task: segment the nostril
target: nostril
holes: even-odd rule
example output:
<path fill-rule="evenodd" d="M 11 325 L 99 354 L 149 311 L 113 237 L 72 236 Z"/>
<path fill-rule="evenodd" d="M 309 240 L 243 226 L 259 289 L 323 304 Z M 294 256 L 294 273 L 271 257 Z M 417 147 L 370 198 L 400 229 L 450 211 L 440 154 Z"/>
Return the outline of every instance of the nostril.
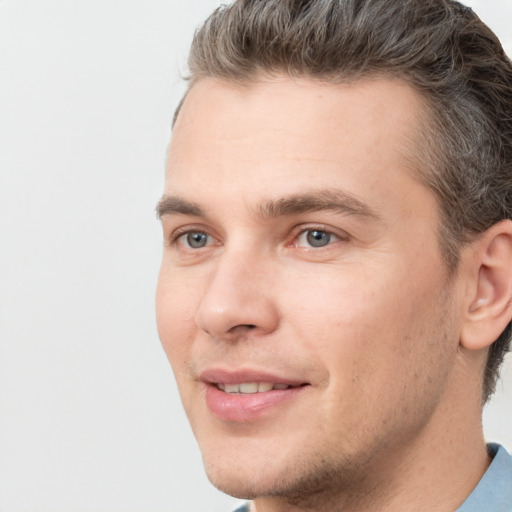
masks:
<path fill-rule="evenodd" d="M 254 324 L 240 324 L 231 328 L 228 332 L 233 333 L 238 332 L 242 332 L 255 329 L 258 327 Z"/>

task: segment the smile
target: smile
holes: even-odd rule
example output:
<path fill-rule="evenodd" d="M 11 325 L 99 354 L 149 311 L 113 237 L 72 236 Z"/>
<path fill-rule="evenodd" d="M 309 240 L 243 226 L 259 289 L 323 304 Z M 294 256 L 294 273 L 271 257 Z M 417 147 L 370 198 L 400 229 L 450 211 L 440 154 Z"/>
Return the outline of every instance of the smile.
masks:
<path fill-rule="evenodd" d="M 274 390 L 285 390 L 290 388 L 294 386 L 280 383 L 260 382 L 246 382 L 248 383 L 233 384 L 221 383 L 217 383 L 216 385 L 218 389 L 225 392 L 225 393 L 238 395 L 260 393 L 268 392 Z"/>

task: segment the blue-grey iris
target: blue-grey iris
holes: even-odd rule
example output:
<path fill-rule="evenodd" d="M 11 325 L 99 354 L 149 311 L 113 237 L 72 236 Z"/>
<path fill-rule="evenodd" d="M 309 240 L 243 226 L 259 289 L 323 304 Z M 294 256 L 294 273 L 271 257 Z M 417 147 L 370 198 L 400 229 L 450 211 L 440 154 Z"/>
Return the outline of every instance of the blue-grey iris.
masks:
<path fill-rule="evenodd" d="M 331 235 L 325 231 L 314 230 L 307 232 L 307 242 L 313 247 L 322 247 L 329 244 L 331 239 Z"/>
<path fill-rule="evenodd" d="M 188 233 L 186 238 L 188 245 L 192 248 L 200 248 L 205 247 L 207 243 L 207 239 L 208 235 L 204 233 L 198 232 L 191 232 L 193 233 Z"/>

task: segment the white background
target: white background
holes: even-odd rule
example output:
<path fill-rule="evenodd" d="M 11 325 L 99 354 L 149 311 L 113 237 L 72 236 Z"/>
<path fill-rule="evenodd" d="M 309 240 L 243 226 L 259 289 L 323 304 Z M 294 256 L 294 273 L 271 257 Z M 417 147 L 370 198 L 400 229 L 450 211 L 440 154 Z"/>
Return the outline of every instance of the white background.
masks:
<path fill-rule="evenodd" d="M 182 411 L 168 364 L 159 343 L 154 322 L 153 301 L 162 237 L 153 210 L 161 192 L 165 154 L 171 117 L 184 88 L 178 72 L 185 69 L 186 51 L 195 27 L 219 2 L 207 0 L 0 0 L 0 512 L 219 512 L 229 510 L 235 501 L 212 488 L 203 473 L 200 457 Z M 512 449 L 512 359 L 508 360 L 497 396 L 484 414 L 487 438 L 500 441 Z M 512 0 L 480 0 L 470 4 L 496 31 L 511 51 L 512 47 Z"/>

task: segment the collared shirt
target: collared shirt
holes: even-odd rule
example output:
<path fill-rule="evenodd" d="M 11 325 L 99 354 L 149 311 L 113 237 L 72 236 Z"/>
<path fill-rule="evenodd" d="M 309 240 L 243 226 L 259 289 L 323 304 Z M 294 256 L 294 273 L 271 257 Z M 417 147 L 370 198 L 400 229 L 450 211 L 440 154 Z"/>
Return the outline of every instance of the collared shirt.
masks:
<path fill-rule="evenodd" d="M 512 458 L 502 446 L 495 444 L 488 444 L 488 450 L 489 454 L 493 459 L 489 467 L 477 486 L 462 505 L 456 512 L 512 512 Z M 249 504 L 247 502 L 232 512 L 249 512 Z"/>
<path fill-rule="evenodd" d="M 489 454 L 493 459 L 489 467 L 477 486 L 467 499 L 456 512 L 512 512 L 512 458 L 502 446 L 495 444 L 489 444 L 488 447 Z"/>

